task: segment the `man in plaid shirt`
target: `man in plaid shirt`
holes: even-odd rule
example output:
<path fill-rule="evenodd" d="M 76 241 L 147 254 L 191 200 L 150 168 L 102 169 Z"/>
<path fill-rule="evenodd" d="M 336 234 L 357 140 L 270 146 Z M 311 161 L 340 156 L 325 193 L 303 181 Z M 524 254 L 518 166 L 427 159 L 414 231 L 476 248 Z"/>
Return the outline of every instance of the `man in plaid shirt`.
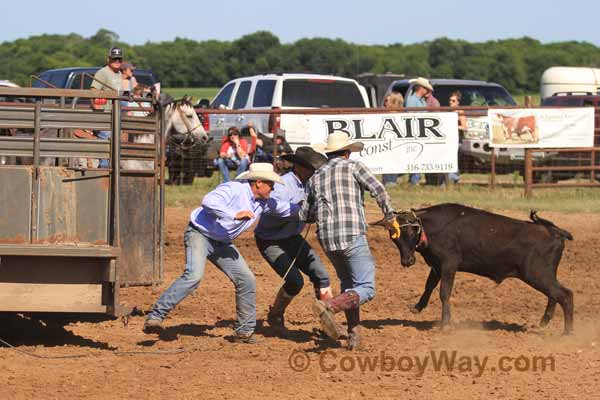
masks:
<path fill-rule="evenodd" d="M 365 147 L 361 142 L 350 143 L 348 136 L 341 131 L 329 135 L 327 144 L 313 146 L 318 151 L 326 153 L 329 159 L 328 163 L 317 170 L 308 182 L 309 194 L 299 213 L 300 219 L 310 223 L 316 221 L 318 240 L 332 263 L 341 282 L 341 294 L 331 299 L 315 302 L 315 313 L 319 316 L 325 333 L 333 339 L 338 338 L 344 333 L 335 321 L 334 314 L 344 310 L 348 324 L 348 349 L 354 349 L 360 346 L 361 334 L 359 306 L 371 300 L 375 295 L 375 264 L 367 243 L 366 236 L 367 225 L 365 217 L 363 193 L 367 189 L 375 198 L 384 215 L 389 230 L 396 229 L 393 209 L 388 195 L 383 185 L 378 181 L 364 164 L 349 159 L 351 152 L 360 151 Z"/>

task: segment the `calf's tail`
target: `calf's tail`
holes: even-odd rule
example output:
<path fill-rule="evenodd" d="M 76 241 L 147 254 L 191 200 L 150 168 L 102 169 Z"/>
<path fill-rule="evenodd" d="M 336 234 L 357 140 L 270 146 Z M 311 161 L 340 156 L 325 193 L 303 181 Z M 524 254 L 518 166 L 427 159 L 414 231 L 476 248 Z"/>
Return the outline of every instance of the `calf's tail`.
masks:
<path fill-rule="evenodd" d="M 569 240 L 573 240 L 573 237 L 571 233 L 565 230 L 558 227 L 550 221 L 542 218 L 538 216 L 536 210 L 531 210 L 530 214 L 530 218 L 533 223 L 542 225 L 552 232 L 553 234 L 558 235 L 559 238 Z"/>

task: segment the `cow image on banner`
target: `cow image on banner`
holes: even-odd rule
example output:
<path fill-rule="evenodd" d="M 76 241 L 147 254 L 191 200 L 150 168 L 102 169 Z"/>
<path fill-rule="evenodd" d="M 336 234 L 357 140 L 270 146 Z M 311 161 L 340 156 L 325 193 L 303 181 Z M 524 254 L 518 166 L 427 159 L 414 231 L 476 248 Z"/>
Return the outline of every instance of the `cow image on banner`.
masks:
<path fill-rule="evenodd" d="M 489 124 L 491 133 L 490 138 L 490 147 L 545 148 L 574 147 L 589 147 L 593 145 L 594 122 L 594 108 L 548 108 L 542 109 L 526 108 L 524 109 L 492 109 L 488 111 Z"/>
<path fill-rule="evenodd" d="M 304 115 L 282 115 L 282 118 L 298 119 L 298 124 L 302 124 L 310 134 L 310 144 L 326 142 L 329 134 L 336 132 L 344 132 L 354 141 L 364 142 L 364 148 L 361 152 L 353 153 L 351 157 L 362 162 L 375 173 L 441 173 L 456 172 L 458 168 L 458 119 L 456 113 L 383 113 L 379 114 Z M 289 132 L 291 137 L 297 137 L 299 133 Z M 293 139 L 289 144 L 294 145 Z"/>

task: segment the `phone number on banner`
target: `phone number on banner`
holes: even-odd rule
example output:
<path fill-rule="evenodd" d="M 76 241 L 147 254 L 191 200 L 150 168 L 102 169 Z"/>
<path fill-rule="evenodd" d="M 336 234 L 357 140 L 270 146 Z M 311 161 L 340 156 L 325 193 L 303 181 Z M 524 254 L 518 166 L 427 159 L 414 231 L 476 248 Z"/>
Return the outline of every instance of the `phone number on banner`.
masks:
<path fill-rule="evenodd" d="M 421 163 L 419 164 L 407 164 L 407 172 L 436 172 L 452 170 L 456 170 L 454 163 Z"/>

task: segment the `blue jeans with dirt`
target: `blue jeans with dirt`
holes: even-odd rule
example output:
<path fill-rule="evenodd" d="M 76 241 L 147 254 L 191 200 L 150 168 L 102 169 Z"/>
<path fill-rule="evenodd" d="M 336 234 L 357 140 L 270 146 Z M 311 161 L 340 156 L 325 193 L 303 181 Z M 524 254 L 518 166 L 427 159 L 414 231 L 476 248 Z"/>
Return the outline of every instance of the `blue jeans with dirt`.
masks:
<path fill-rule="evenodd" d="M 299 294 L 304 285 L 304 281 L 301 272 L 307 275 L 315 288 L 315 293 L 319 293 L 319 289 L 330 286 L 329 275 L 325 267 L 316 253 L 301 235 L 297 235 L 281 240 L 266 240 L 255 237 L 258 248 L 261 254 L 278 275 L 282 277 L 287 273 L 283 287 L 286 293 L 291 296 L 295 296 Z M 290 268 L 294 259 L 295 261 L 294 265 Z"/>
<path fill-rule="evenodd" d="M 250 164 L 250 161 L 248 157 L 244 157 L 243 159 L 219 158 L 214 161 L 218 167 L 223 177 L 223 182 L 227 182 L 231 180 L 230 176 L 229 169 L 236 169 L 236 176 L 247 170 Z"/>
<path fill-rule="evenodd" d="M 337 275 L 341 282 L 341 292 L 352 290 L 359 294 L 360 304 L 370 301 L 375 295 L 375 263 L 370 251 L 365 235 L 359 235 L 347 249 L 331 251 L 326 252 L 336 271 Z"/>
<path fill-rule="evenodd" d="M 184 272 L 160 297 L 149 314 L 147 318 L 163 320 L 171 310 L 191 293 L 197 289 L 204 275 L 207 260 L 209 260 L 227 276 L 234 285 L 236 296 L 236 308 L 237 320 L 235 324 L 235 331 L 239 334 L 248 334 L 253 333 L 256 326 L 256 284 L 254 275 L 237 249 L 233 244 L 213 240 L 200 233 L 194 226 L 190 224 L 184 234 L 184 240 L 186 256 L 186 263 Z"/>

